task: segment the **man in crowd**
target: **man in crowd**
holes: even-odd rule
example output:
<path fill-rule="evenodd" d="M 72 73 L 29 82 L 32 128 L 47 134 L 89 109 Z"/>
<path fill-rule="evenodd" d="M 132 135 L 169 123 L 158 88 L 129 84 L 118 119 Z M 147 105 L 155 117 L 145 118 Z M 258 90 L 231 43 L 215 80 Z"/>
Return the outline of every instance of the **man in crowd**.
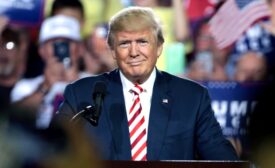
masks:
<path fill-rule="evenodd" d="M 26 32 L 24 27 L 17 26 L 17 27 L 13 26 L 9 24 L 9 19 L 4 16 L 0 16 L 0 91 L 1 95 L 0 100 L 0 109 L 10 106 L 10 93 L 16 82 L 22 78 L 25 72 L 26 68 L 27 50 L 29 42 L 28 39 L 28 35 Z"/>
<path fill-rule="evenodd" d="M 39 37 L 39 53 L 45 64 L 44 74 L 34 78 L 20 80 L 15 86 L 11 94 L 11 101 L 20 106 L 34 110 L 38 114 L 37 126 L 43 128 L 47 127 L 51 119 L 53 114 L 57 109 L 57 107 L 63 98 L 62 94 L 66 84 L 82 77 L 86 75 L 79 72 L 79 61 L 80 55 L 79 55 L 80 29 L 79 23 L 75 18 L 59 15 L 44 20 L 41 27 Z"/>
<path fill-rule="evenodd" d="M 237 62 L 236 68 L 234 76 L 234 80 L 238 81 L 239 82 L 248 82 L 259 81 L 263 81 L 267 79 L 267 67 L 266 58 L 262 53 L 250 51 L 242 54 Z"/>
<path fill-rule="evenodd" d="M 101 25 L 97 25 L 91 35 L 89 36 L 85 39 L 85 43 L 87 51 L 88 57 L 92 60 L 87 59 L 85 60 L 86 70 L 88 72 L 92 74 L 98 74 L 111 71 L 115 69 L 117 66 L 116 62 L 112 56 L 108 45 L 106 42 L 108 31 L 108 25 L 106 24 L 99 24 Z"/>

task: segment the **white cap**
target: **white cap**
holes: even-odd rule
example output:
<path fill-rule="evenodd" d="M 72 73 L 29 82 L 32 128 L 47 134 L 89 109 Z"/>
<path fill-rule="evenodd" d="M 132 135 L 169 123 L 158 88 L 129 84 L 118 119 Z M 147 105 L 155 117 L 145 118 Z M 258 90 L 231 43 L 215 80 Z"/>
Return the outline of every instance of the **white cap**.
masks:
<path fill-rule="evenodd" d="M 40 29 L 39 39 L 39 43 L 43 43 L 46 41 L 51 39 L 60 37 L 78 41 L 81 39 L 80 32 L 80 26 L 78 21 L 74 18 L 66 16 L 61 15 L 58 15 L 51 17 L 44 20 Z"/>

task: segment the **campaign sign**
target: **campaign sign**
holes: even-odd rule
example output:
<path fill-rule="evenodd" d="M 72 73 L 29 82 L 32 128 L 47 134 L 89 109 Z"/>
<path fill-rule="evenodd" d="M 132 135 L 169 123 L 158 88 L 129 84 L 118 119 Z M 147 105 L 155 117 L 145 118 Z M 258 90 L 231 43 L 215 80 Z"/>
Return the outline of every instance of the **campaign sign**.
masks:
<path fill-rule="evenodd" d="M 247 135 L 247 130 L 249 123 L 249 116 L 257 103 L 257 95 L 263 87 L 267 86 L 267 83 L 260 83 L 256 82 L 250 83 L 225 82 L 224 82 L 209 82 L 203 82 L 202 84 L 208 88 L 209 93 L 212 100 L 211 104 L 214 111 L 215 115 L 222 129 L 223 133 L 227 138 L 232 138 L 241 140 L 243 150 L 247 150 L 248 146 Z M 244 151 L 242 152 L 248 152 Z"/>
<path fill-rule="evenodd" d="M 7 16 L 10 20 L 11 23 L 19 24 L 27 26 L 38 26 L 38 24 L 42 21 L 44 8 L 44 0 L 0 0 L 1 1 L 0 6 L 0 14 L 3 15 Z"/>
<path fill-rule="evenodd" d="M 256 83 L 243 84 L 235 82 L 208 82 L 204 84 L 208 89 L 212 101 L 211 103 L 217 119 L 223 130 L 224 135 L 231 136 L 242 135 L 246 133 L 246 128 L 248 121 L 247 115 L 251 112 L 256 104 L 257 100 L 256 101 L 256 96 L 260 88 L 260 84 Z"/>

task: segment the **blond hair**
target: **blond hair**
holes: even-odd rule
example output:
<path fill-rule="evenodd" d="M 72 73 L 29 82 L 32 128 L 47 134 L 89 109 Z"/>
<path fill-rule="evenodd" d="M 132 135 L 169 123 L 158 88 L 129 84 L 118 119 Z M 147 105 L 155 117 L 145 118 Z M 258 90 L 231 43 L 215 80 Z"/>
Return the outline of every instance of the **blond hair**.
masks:
<path fill-rule="evenodd" d="M 147 7 L 127 7 L 129 8 L 125 8 L 116 14 L 110 19 L 109 26 L 109 30 L 107 39 L 108 45 L 109 45 L 111 49 L 113 49 L 115 33 L 123 31 L 136 31 L 148 29 L 152 29 L 153 33 L 155 34 L 158 45 L 159 45 L 163 44 L 164 40 L 164 39 L 161 27 L 159 20 L 155 15 L 152 9 Z"/>

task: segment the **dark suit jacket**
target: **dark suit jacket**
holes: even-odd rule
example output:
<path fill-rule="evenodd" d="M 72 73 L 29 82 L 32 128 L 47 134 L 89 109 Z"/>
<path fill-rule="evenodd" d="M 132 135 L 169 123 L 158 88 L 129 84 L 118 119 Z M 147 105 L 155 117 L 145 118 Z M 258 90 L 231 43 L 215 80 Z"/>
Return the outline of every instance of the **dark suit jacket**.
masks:
<path fill-rule="evenodd" d="M 153 90 L 149 123 L 147 145 L 147 160 L 194 160 L 198 155 L 199 159 L 220 160 L 233 160 L 237 159 L 235 152 L 231 145 L 223 136 L 220 127 L 215 118 L 210 104 L 210 100 L 207 90 L 197 83 L 184 79 L 176 77 L 164 72 L 157 71 L 156 79 Z M 103 159 L 112 160 L 131 160 L 130 143 L 129 136 L 128 125 L 121 81 L 118 69 L 111 72 L 92 77 L 81 79 L 67 86 L 64 95 L 65 100 L 61 106 L 57 115 L 58 118 L 64 118 L 68 117 L 68 119 L 88 105 L 93 104 L 92 94 L 93 90 L 93 86 L 96 81 L 104 81 L 107 86 L 107 93 L 104 100 L 98 127 L 93 126 L 88 122 L 85 123 L 89 134 L 95 139 L 97 148 L 98 146 Z"/>

